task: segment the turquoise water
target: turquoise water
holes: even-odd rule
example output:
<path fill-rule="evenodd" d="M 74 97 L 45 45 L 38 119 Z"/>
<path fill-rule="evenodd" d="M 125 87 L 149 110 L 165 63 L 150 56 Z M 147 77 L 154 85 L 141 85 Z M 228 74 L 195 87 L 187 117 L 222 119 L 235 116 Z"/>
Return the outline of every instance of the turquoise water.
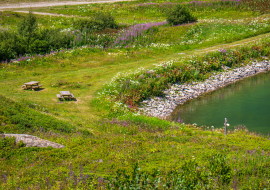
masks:
<path fill-rule="evenodd" d="M 230 123 L 229 129 L 233 129 L 236 125 L 243 125 L 247 127 L 249 131 L 251 131 L 267 135 L 270 133 L 270 72 L 264 73 L 253 76 L 229 85 L 223 88 L 221 88 L 213 92 L 207 93 L 195 99 L 187 101 L 184 105 L 179 105 L 174 111 L 169 118 L 171 120 L 176 120 L 180 117 L 184 123 L 195 123 L 201 126 L 202 125 L 218 127 L 223 127 L 225 118 L 227 118 L 229 125 Z"/>

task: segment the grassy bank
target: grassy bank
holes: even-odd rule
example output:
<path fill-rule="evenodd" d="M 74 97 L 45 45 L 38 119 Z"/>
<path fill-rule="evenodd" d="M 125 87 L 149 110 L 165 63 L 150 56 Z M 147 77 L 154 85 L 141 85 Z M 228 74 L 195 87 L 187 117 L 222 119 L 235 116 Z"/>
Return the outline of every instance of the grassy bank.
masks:
<path fill-rule="evenodd" d="M 224 129 L 216 129 L 168 121 L 136 114 L 136 108 L 143 99 L 153 96 L 159 96 L 171 83 L 203 80 L 213 72 L 221 71 L 222 66 L 236 67 L 270 54 L 269 43 L 269 15 L 232 6 L 228 9 L 226 4 L 218 4 L 217 8 L 199 6 L 191 8 L 192 12 L 197 14 L 199 21 L 188 25 L 172 26 L 166 24 L 156 24 L 165 21 L 165 13 L 159 6 L 167 8 L 176 2 L 167 3 L 159 2 L 130 2 L 99 5 L 56 7 L 46 11 L 50 12 L 70 14 L 87 17 L 101 10 L 110 11 L 118 23 L 122 23 L 129 28 L 121 29 L 107 48 L 82 42 L 73 48 L 56 50 L 39 55 L 22 55 L 9 62 L 0 62 L 0 132 L 9 133 L 24 133 L 65 145 L 63 149 L 27 147 L 20 143 L 16 145 L 14 139 L 0 138 L 0 189 L 133 189 L 137 188 L 148 189 L 264 189 L 270 188 L 270 143 L 269 135 L 262 136 L 250 132 L 243 126 L 230 127 L 228 135 L 224 137 Z M 71 24 L 76 18 L 57 18 L 38 15 L 39 27 L 48 28 L 54 26 L 61 30 L 73 30 Z M 2 22 L 12 30 L 16 30 L 15 22 L 23 20 L 24 14 L 4 12 L 3 15 L 14 14 L 14 17 L 3 17 Z M 31 81 L 40 81 L 44 88 L 38 91 L 29 91 L 20 89 L 22 84 Z M 55 95 L 66 90 L 72 92 L 78 101 L 59 101 Z M 136 31 L 140 31 L 135 38 L 130 36 L 130 31 Z M 104 29 L 95 35 L 107 35 Z M 120 19 L 128 14 L 127 19 Z M 45 11 L 45 9 L 38 9 L 35 11 Z M 118 38 L 120 34 L 126 38 Z M 138 30 L 145 27 L 147 30 Z"/>

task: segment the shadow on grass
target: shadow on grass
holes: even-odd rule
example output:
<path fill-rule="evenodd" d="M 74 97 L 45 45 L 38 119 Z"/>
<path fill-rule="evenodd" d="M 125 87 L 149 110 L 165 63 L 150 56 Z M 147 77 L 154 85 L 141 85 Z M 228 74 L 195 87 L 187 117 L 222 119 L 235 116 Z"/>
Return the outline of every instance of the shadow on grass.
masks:
<path fill-rule="evenodd" d="M 44 88 L 39 88 L 37 89 L 32 90 L 34 91 L 42 91 L 46 89 Z"/>

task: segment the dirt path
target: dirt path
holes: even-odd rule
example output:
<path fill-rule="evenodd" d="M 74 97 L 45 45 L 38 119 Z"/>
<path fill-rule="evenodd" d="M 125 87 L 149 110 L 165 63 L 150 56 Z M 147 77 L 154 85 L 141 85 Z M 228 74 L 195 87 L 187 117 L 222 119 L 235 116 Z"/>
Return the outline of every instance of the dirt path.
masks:
<path fill-rule="evenodd" d="M 90 0 L 88 1 L 71 1 L 53 2 L 32 2 L 14 3 L 3 3 L 3 5 L 0 1 L 0 11 L 2 11 L 12 9 L 25 8 L 44 7 L 56 6 L 73 5 L 91 4 L 96 3 L 111 3 L 125 1 L 133 1 L 131 0 Z M 211 2 L 215 0 L 210 0 L 208 1 L 204 1 L 207 2 Z M 188 2 L 183 2 L 183 4 L 186 4 L 190 2 Z M 56 15 L 54 16 L 58 16 L 60 15 Z M 219 0 L 221 1 L 223 0 Z"/>
<path fill-rule="evenodd" d="M 127 0 L 108 0 L 104 1 L 100 0 L 94 0 L 90 1 L 78 1 L 72 2 L 74 1 L 55 2 L 37 2 L 27 3 L 9 4 L 0 4 L 0 11 L 12 9 L 24 8 L 43 7 L 57 6 L 72 5 L 90 4 L 97 3 L 110 3 L 122 1 L 129 1 Z"/>
<path fill-rule="evenodd" d="M 73 17 L 84 18 L 80 16 L 69 15 L 61 14 L 53 13 L 39 12 L 31 12 L 34 14 L 40 15 L 55 16 L 71 17 Z M 13 12 L 24 13 L 29 13 L 29 11 L 15 11 L 17 10 L 13 11 Z M 0 11 L 2 11 L 1 9 Z"/>

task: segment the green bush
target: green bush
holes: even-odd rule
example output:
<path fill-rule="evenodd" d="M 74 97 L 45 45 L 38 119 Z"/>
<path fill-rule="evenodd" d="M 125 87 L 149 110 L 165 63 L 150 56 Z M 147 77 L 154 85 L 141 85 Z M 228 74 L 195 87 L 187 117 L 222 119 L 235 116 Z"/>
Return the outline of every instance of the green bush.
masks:
<path fill-rule="evenodd" d="M 104 28 L 109 28 L 113 29 L 118 28 L 118 26 L 115 21 L 114 17 L 112 16 L 108 13 L 107 14 L 103 13 L 98 13 L 91 19 L 79 19 L 73 22 L 73 27 L 76 29 L 82 30 L 87 29 L 91 31 L 100 31 L 106 29 Z"/>
<path fill-rule="evenodd" d="M 0 61 L 3 60 L 16 58 L 14 57 L 17 55 L 16 51 L 19 50 L 20 52 L 24 52 L 21 47 L 23 46 L 20 43 L 20 39 L 19 41 L 18 36 L 16 32 L 6 31 L 2 31 L 4 32 L 0 32 Z"/>
<path fill-rule="evenodd" d="M 73 27 L 76 29 L 82 30 L 84 29 L 88 29 L 92 31 L 99 31 L 104 29 L 104 25 L 103 27 L 102 22 L 97 21 L 88 19 L 79 19 L 73 22 Z"/>
<path fill-rule="evenodd" d="M 65 33 L 60 33 L 60 29 L 44 29 L 37 33 L 31 37 L 30 36 L 26 37 L 22 35 L 17 32 L 8 31 L 0 32 L 0 61 L 3 60 L 8 60 L 13 59 L 21 55 L 30 54 L 43 54 L 48 53 L 52 50 L 54 50 L 62 48 L 70 48 L 74 37 L 69 35 L 69 36 Z"/>
<path fill-rule="evenodd" d="M 96 13 L 94 17 L 94 20 L 98 22 L 101 22 L 104 27 L 105 28 L 109 28 L 113 29 L 118 28 L 118 26 L 115 21 L 115 18 L 109 13 Z"/>
<path fill-rule="evenodd" d="M 173 9 L 173 10 L 168 11 L 167 16 L 167 22 L 172 25 L 177 25 L 182 24 L 189 23 L 197 21 L 197 18 L 196 18 L 192 15 L 188 9 L 180 5 L 176 5 Z"/>
<path fill-rule="evenodd" d="M 72 46 L 70 45 L 73 39 L 73 37 L 71 36 L 69 36 L 65 33 L 60 33 L 60 29 L 43 29 L 45 30 L 41 30 L 34 42 L 29 46 L 29 52 L 32 53 L 36 53 L 38 54 L 42 53 L 46 53 L 49 51 L 58 49 L 63 48 L 69 48 Z"/>
<path fill-rule="evenodd" d="M 28 16 L 23 19 L 21 23 L 20 22 L 17 28 L 18 28 L 18 34 L 22 37 L 26 39 L 28 46 L 33 39 L 34 39 L 37 34 L 38 27 L 37 20 L 36 16 L 30 11 L 29 12 Z"/>

